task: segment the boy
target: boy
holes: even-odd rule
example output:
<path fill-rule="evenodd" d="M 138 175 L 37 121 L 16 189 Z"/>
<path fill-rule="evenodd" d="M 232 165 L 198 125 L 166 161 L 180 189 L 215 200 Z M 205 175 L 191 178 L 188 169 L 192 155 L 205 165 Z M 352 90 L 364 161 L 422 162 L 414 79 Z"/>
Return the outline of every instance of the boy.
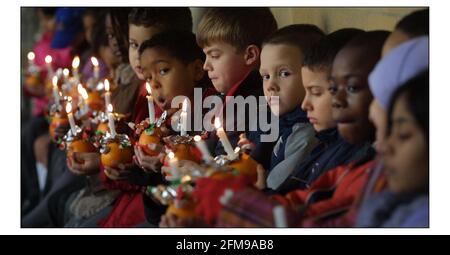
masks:
<path fill-rule="evenodd" d="M 287 177 L 292 171 L 296 165 L 302 162 L 316 145 L 317 141 L 314 135 L 314 130 L 306 117 L 306 113 L 299 107 L 305 96 L 305 90 L 303 89 L 301 67 L 303 62 L 303 56 L 309 51 L 311 47 L 325 35 L 317 26 L 303 24 L 301 25 L 290 25 L 279 30 L 264 41 L 261 56 L 261 62 L 260 73 L 263 80 L 264 93 L 269 103 L 272 113 L 280 117 L 280 136 L 276 144 L 272 153 L 271 167 L 268 174 L 267 183 L 269 188 L 276 189 Z"/>
<path fill-rule="evenodd" d="M 262 41 L 277 29 L 277 24 L 273 15 L 268 8 L 208 8 L 198 25 L 197 42 L 207 56 L 203 67 L 211 80 L 216 90 L 223 96 L 241 96 L 245 98 L 252 96 L 256 97 L 263 96 L 261 77 L 258 73 L 259 61 Z M 245 134 L 251 142 L 255 144 L 251 156 L 265 167 L 269 168 L 270 158 L 266 156 L 271 153 L 273 143 L 261 143 L 260 139 L 261 131 L 249 131 L 247 124 L 251 121 L 247 111 L 245 116 L 234 116 L 234 124 L 236 128 L 238 119 L 246 123 Z M 211 132 L 207 142 L 209 148 L 215 156 L 225 154 L 223 147 L 219 144 L 216 132 Z M 237 145 L 241 132 L 227 130 L 226 115 L 223 124 L 227 135 L 233 148 Z M 226 102 L 224 102 L 223 114 L 225 112 Z"/>

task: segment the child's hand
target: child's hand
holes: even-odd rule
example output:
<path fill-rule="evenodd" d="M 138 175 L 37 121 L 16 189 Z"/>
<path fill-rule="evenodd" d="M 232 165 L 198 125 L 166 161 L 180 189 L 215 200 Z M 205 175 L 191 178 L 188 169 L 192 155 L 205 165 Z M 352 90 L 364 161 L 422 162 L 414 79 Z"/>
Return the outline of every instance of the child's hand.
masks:
<path fill-rule="evenodd" d="M 202 172 L 206 172 L 206 168 L 200 165 L 195 162 L 188 160 L 178 160 L 177 163 L 177 168 L 179 172 L 180 175 L 191 175 L 193 170 L 196 169 L 197 169 Z M 163 166 L 162 165 L 161 170 L 163 173 L 171 173 L 172 171 L 172 167 L 170 166 Z"/>
<path fill-rule="evenodd" d="M 257 180 L 254 185 L 257 189 L 262 190 L 267 187 L 266 178 L 267 180 L 267 175 L 265 170 L 262 165 L 258 164 L 257 169 Z"/>
<path fill-rule="evenodd" d="M 100 154 L 96 152 L 85 153 L 75 152 L 73 154 L 73 159 L 67 158 L 67 164 L 69 169 L 73 174 L 78 175 L 90 175 L 95 174 L 99 171 L 100 165 Z"/>
<path fill-rule="evenodd" d="M 159 152 L 158 156 L 149 156 L 145 154 L 140 146 L 136 145 L 134 147 L 135 156 L 133 158 L 135 163 L 146 172 L 151 171 L 155 172 L 159 172 L 161 169 L 162 163 L 163 157 L 164 159 L 163 149 L 164 147 L 158 144 L 149 144 L 147 145 L 151 150 Z"/>
<path fill-rule="evenodd" d="M 238 146 L 242 148 L 243 147 L 249 147 L 250 150 L 254 149 L 254 147 L 253 143 L 248 140 L 245 134 L 246 133 L 241 133 L 239 137 Z"/>
<path fill-rule="evenodd" d="M 161 216 L 161 220 L 159 226 L 159 227 L 163 228 L 184 227 L 210 227 L 203 220 L 199 219 L 183 219 L 176 216 L 172 214 L 166 214 Z"/>
<path fill-rule="evenodd" d="M 67 125 L 60 125 L 56 127 L 54 132 L 56 137 L 55 136 L 56 140 L 55 138 L 56 142 L 59 138 L 65 137 L 63 136 L 66 135 L 70 128 L 69 124 L 65 124 Z"/>
<path fill-rule="evenodd" d="M 115 181 L 119 180 L 123 180 L 128 179 L 131 173 L 132 173 L 132 169 L 135 167 L 134 163 L 129 163 L 131 164 L 119 164 L 118 168 L 105 167 L 104 172 L 106 176 L 110 179 Z"/>

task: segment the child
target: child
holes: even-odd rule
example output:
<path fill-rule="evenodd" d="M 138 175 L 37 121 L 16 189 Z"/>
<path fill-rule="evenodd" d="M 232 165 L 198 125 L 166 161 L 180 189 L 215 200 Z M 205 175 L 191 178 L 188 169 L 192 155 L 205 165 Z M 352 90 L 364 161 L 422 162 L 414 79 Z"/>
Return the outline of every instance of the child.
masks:
<path fill-rule="evenodd" d="M 383 156 L 388 183 L 388 189 L 368 200 L 361 209 L 357 226 L 362 227 L 429 227 L 429 221 L 429 151 L 428 147 L 429 139 L 429 76 L 427 71 L 410 80 L 403 86 L 397 90 L 393 96 L 389 109 L 389 122 L 388 129 L 389 134 L 386 151 Z"/>
<path fill-rule="evenodd" d="M 203 67 L 211 80 L 216 90 L 223 96 L 241 96 L 245 98 L 249 96 L 263 96 L 262 82 L 257 70 L 259 66 L 259 61 L 262 41 L 278 28 L 274 17 L 268 8 L 208 8 L 204 14 L 198 26 L 197 37 L 197 42 L 207 56 Z M 237 127 L 238 119 L 246 125 L 245 130 L 246 137 L 256 146 L 250 155 L 268 170 L 270 162 L 270 154 L 272 150 L 273 143 L 261 143 L 260 138 L 261 133 L 257 131 L 250 132 L 248 126 L 251 118 L 247 112 L 245 116 L 234 116 L 234 123 L 226 123 L 226 115 L 224 114 L 223 126 L 233 148 L 237 145 L 241 132 L 226 130 L 227 125 Z M 209 148 L 213 155 L 223 155 L 225 152 L 215 132 L 211 132 L 207 142 Z M 223 108 L 223 113 L 225 113 L 226 101 Z"/>
<path fill-rule="evenodd" d="M 404 43 L 394 49 L 379 62 L 374 70 L 371 74 L 369 80 L 374 99 L 382 110 L 376 112 L 372 109 L 374 102 L 371 106 L 371 118 L 374 122 L 377 128 L 380 126 L 383 128 L 382 137 L 377 137 L 377 149 L 382 159 L 387 149 L 386 142 L 387 144 L 386 135 L 387 120 L 383 119 L 387 116 L 388 105 L 394 93 L 400 85 L 412 77 L 423 71 L 428 69 L 428 61 L 422 61 L 428 58 L 428 37 L 420 37 Z M 374 196 L 372 189 L 373 183 L 378 183 L 385 180 L 381 171 L 378 176 L 373 176 L 366 188 L 362 202 L 367 205 L 366 200 Z M 383 164 L 382 160 L 379 161 Z M 380 167 L 382 171 L 384 169 Z"/>
<path fill-rule="evenodd" d="M 146 223 L 144 212 L 143 196 L 141 189 L 150 183 L 157 183 L 162 181 L 162 176 L 157 172 L 161 166 L 160 161 L 161 157 L 151 157 L 145 155 L 140 147 L 135 147 L 135 162 L 121 170 L 105 168 L 103 179 L 109 188 L 124 190 L 124 193 L 118 199 L 115 204 L 112 212 L 103 220 L 99 224 L 104 227 L 125 227 L 134 226 L 140 223 Z M 140 56 L 137 63 L 135 57 L 140 55 L 138 51 L 144 41 L 151 38 L 157 34 L 170 30 L 183 32 L 192 30 L 192 18 L 189 8 L 135 8 L 130 14 L 128 18 L 129 22 L 129 37 L 130 49 L 129 57 L 132 68 L 138 77 L 145 80 L 142 68 L 142 60 Z M 147 92 L 145 89 L 145 83 L 142 82 L 140 93 L 136 101 L 135 108 L 132 117 L 134 124 L 140 123 L 143 119 L 148 117 L 147 97 Z M 162 113 L 161 108 L 156 107 L 156 118 Z M 186 95 L 192 95 L 193 91 L 191 87 Z M 199 54 L 195 50 L 185 54 Z M 157 95 L 154 87 L 151 94 Z M 150 168 L 146 163 L 151 164 Z M 175 93 L 180 91 L 170 91 Z"/>
<path fill-rule="evenodd" d="M 308 119 L 313 125 L 316 132 L 316 136 L 320 143 L 302 163 L 295 166 L 295 170 L 275 191 L 282 194 L 297 188 L 305 189 L 318 177 L 327 170 L 352 161 L 352 157 L 360 147 L 351 144 L 345 141 L 339 134 L 337 130 L 337 125 L 332 116 L 332 96 L 328 90 L 329 84 L 328 79 L 331 74 L 331 69 L 334 58 L 340 49 L 350 40 L 357 35 L 364 32 L 361 30 L 348 28 L 335 31 L 328 35 L 317 44 L 306 54 L 302 69 L 302 76 L 303 82 L 306 92 L 305 99 L 303 100 L 302 107 L 307 113 Z"/>
<path fill-rule="evenodd" d="M 317 27 L 313 25 L 291 25 L 280 29 L 264 41 L 261 56 L 261 60 L 260 73 L 263 80 L 264 93 L 269 103 L 272 113 L 280 117 L 280 136 L 276 144 L 272 153 L 271 167 L 267 179 L 268 188 L 277 189 L 292 171 L 296 165 L 302 162 L 317 144 L 313 128 L 306 117 L 306 113 L 299 107 L 305 96 L 305 90 L 303 89 L 301 67 L 303 62 L 303 56 L 310 50 L 311 46 L 324 36 L 323 32 Z M 278 97 L 277 101 L 272 97 Z"/>
<path fill-rule="evenodd" d="M 344 214 L 351 205 L 364 186 L 373 165 L 374 150 L 369 145 L 373 141 L 374 129 L 368 118 L 368 112 L 372 97 L 367 80 L 369 73 L 381 56 L 381 48 L 389 33 L 385 31 L 373 31 L 364 33 L 354 38 L 341 49 L 334 60 L 330 81 L 330 91 L 332 95 L 333 118 L 338 124 L 338 130 L 345 140 L 353 144 L 365 146 L 358 153 L 357 159 L 351 163 L 330 170 L 313 182 L 309 190 L 303 191 L 293 191 L 287 194 L 284 201 L 280 199 L 279 201 L 289 204 L 294 208 L 302 207 L 302 218 L 314 218 L 318 223 L 322 219 Z"/>

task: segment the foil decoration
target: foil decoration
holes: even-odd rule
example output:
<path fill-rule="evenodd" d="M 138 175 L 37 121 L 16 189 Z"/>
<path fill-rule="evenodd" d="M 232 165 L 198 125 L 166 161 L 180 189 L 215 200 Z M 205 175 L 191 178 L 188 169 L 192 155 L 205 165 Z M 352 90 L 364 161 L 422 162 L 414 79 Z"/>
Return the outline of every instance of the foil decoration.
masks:
<path fill-rule="evenodd" d="M 132 147 L 131 146 L 131 142 L 128 136 L 124 134 L 116 134 L 113 138 L 110 132 L 108 132 L 101 138 L 100 143 L 100 153 L 104 154 L 108 153 L 110 149 L 109 148 L 108 144 L 112 142 L 116 142 L 119 143 L 119 147 L 122 148 Z"/>

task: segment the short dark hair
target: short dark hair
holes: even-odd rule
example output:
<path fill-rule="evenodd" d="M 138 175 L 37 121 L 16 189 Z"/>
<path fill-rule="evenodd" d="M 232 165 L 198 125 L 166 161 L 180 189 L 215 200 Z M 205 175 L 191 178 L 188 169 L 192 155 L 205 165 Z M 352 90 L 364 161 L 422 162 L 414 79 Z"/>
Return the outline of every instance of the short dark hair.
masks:
<path fill-rule="evenodd" d="M 304 55 L 312 46 L 325 36 L 325 34 L 320 28 L 315 25 L 309 24 L 295 24 L 293 25 L 286 26 L 278 30 L 270 36 L 263 41 L 263 46 L 267 44 L 288 44 L 299 48 Z"/>
<path fill-rule="evenodd" d="M 202 47 L 204 47 L 211 43 L 216 41 L 228 43 L 238 50 L 243 50 L 248 46 L 253 44 L 261 48 L 262 41 L 271 34 L 277 30 L 277 23 L 270 9 L 266 7 L 222 7 L 220 8 L 208 8 L 205 12 L 198 26 L 197 37 L 197 43 Z"/>
<path fill-rule="evenodd" d="M 408 109 L 415 119 L 419 126 L 425 134 L 427 141 L 429 140 L 429 72 L 430 71 L 426 70 L 406 82 L 400 87 L 395 91 L 389 104 L 388 113 L 389 118 L 388 121 L 388 132 L 390 135 L 392 128 L 392 119 L 393 109 L 396 102 L 400 96 L 405 95 L 406 97 L 406 102 Z"/>
<path fill-rule="evenodd" d="M 54 17 L 58 8 L 54 7 L 39 7 L 38 10 L 40 10 L 44 16 L 49 17 Z"/>
<path fill-rule="evenodd" d="M 389 31 L 383 30 L 374 30 L 372 31 L 367 31 L 360 34 L 351 39 L 343 48 L 358 48 L 364 50 L 366 55 L 366 62 L 373 64 L 374 67 L 381 57 L 382 48 L 386 40 L 390 33 Z"/>
<path fill-rule="evenodd" d="M 429 35 L 429 10 L 428 8 L 420 10 L 416 11 L 415 11 L 408 15 L 402 18 L 397 24 L 395 28 L 395 29 L 400 30 L 405 33 L 411 36 L 411 37 L 415 37 L 425 35 Z"/>
<path fill-rule="evenodd" d="M 203 61 L 205 60 L 205 56 L 201 48 L 197 45 L 195 36 L 192 32 L 175 30 L 165 31 L 157 34 L 150 39 L 143 42 L 139 49 L 139 55 L 142 55 L 146 49 L 155 48 L 165 50 L 172 56 L 177 59 L 187 64 L 199 59 Z"/>
<path fill-rule="evenodd" d="M 358 35 L 363 33 L 364 31 L 360 29 L 352 28 L 344 28 L 336 31 L 327 35 L 319 41 L 319 42 L 312 46 L 310 50 L 306 52 L 304 57 L 303 66 L 308 68 L 311 70 L 316 71 L 320 70 L 328 72 L 331 68 L 335 57 L 339 50 L 343 48 L 345 44 L 349 42 L 353 38 Z"/>
<path fill-rule="evenodd" d="M 148 27 L 153 26 L 161 29 L 162 30 L 179 30 L 192 31 L 193 22 L 191 12 L 188 7 L 140 7 L 138 8 L 133 8 L 128 17 L 128 23 L 133 25 L 140 26 Z"/>
<path fill-rule="evenodd" d="M 91 44 L 94 54 L 99 54 L 99 51 L 102 46 L 108 46 L 108 37 L 106 33 L 106 26 L 104 21 L 106 16 L 106 11 L 103 11 L 103 10 L 98 12 L 96 17 L 97 21 L 96 21 L 92 30 L 91 35 L 92 40 Z"/>

